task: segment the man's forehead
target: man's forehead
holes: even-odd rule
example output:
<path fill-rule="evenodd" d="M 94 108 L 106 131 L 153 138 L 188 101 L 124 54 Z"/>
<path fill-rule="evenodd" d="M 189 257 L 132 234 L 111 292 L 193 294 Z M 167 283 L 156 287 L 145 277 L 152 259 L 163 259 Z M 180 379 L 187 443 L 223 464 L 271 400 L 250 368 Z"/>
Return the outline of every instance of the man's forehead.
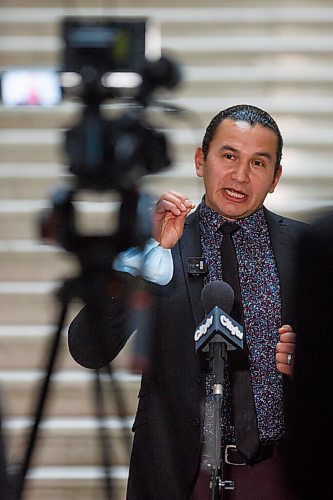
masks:
<path fill-rule="evenodd" d="M 244 130 L 252 128 L 255 125 L 250 125 L 252 124 L 242 120 L 236 120 L 235 122 L 234 120 L 235 125 L 240 129 Z"/>
<path fill-rule="evenodd" d="M 230 118 L 226 118 L 220 123 L 220 127 L 223 128 L 234 128 L 242 130 L 249 130 L 257 128 L 268 130 L 274 134 L 275 135 L 274 131 L 259 122 L 251 123 L 244 120 L 234 120 Z"/>
<path fill-rule="evenodd" d="M 254 123 L 252 124 L 246 121 L 242 120 L 234 120 L 227 118 L 221 122 L 216 132 L 215 136 L 219 136 L 219 140 L 223 139 L 223 134 L 229 134 L 241 137 L 243 132 L 247 135 L 246 133 L 247 131 L 251 135 L 255 134 L 257 137 L 261 136 L 265 140 L 264 138 L 269 139 L 267 138 L 274 139 L 274 146 L 277 145 L 278 139 L 276 133 L 271 128 L 264 125 L 260 123 Z"/>
<path fill-rule="evenodd" d="M 216 132 L 214 139 L 216 146 L 220 149 L 228 150 L 237 152 L 246 150 L 250 154 L 254 154 L 263 155 L 268 157 L 275 161 L 277 153 L 278 139 L 274 131 L 270 128 L 258 123 L 252 124 L 243 120 L 233 120 L 228 118 L 221 122 Z"/>

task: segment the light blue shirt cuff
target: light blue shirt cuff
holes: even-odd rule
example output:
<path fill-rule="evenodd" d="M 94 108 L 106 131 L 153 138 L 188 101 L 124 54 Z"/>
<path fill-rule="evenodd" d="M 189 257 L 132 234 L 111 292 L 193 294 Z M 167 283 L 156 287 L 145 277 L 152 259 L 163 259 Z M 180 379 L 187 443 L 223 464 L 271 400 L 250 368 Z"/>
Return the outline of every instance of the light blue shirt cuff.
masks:
<path fill-rule="evenodd" d="M 147 241 L 143 251 L 135 247 L 131 247 L 125 251 L 118 254 L 115 258 L 113 263 L 113 267 L 116 271 L 125 272 L 135 276 L 141 276 L 148 281 L 162 285 L 165 285 L 171 281 L 173 274 L 173 263 L 171 251 L 172 250 L 161 247 L 157 241 L 152 238 Z"/>

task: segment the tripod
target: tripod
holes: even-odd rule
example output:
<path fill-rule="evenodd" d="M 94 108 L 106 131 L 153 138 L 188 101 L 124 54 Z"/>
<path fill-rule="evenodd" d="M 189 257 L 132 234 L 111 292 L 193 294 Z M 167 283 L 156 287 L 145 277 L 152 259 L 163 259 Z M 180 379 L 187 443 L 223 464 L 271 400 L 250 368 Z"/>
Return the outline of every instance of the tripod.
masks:
<path fill-rule="evenodd" d="M 33 424 L 28 438 L 27 445 L 24 455 L 22 464 L 11 480 L 14 499 L 21 500 L 24 492 L 26 477 L 32 461 L 41 421 L 43 417 L 47 401 L 49 388 L 57 359 L 62 331 L 64 327 L 70 302 L 74 295 L 75 290 L 79 284 L 79 279 L 70 279 L 64 282 L 63 286 L 58 295 L 60 303 L 60 312 L 57 326 L 50 344 L 48 357 L 45 372 L 45 377 L 38 396 Z M 111 500 L 112 496 L 112 484 L 110 470 L 111 464 L 110 451 L 107 445 L 108 441 L 103 421 L 105 414 L 105 406 L 101 382 L 101 370 L 95 369 L 94 389 L 96 414 L 99 424 L 99 438 L 105 475 L 105 499 Z M 115 397 L 118 410 L 118 414 L 123 422 L 126 414 L 124 402 L 120 391 L 116 381 L 113 379 L 113 390 Z M 124 425 L 122 425 L 124 441 L 129 452 L 131 438 Z M 111 378 L 112 371 L 110 366 L 106 366 L 106 371 Z"/>

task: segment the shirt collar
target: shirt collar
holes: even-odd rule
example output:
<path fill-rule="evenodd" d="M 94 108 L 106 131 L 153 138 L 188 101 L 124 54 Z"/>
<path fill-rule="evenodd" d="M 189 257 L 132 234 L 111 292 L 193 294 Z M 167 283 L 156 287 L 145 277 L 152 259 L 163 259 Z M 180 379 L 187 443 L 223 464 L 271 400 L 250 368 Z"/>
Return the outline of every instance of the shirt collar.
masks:
<path fill-rule="evenodd" d="M 199 212 L 199 219 L 200 229 L 203 235 L 213 232 L 217 232 L 223 223 L 228 222 L 225 218 L 206 205 L 204 196 L 198 208 Z M 237 220 L 237 222 L 245 232 L 257 233 L 266 225 L 266 221 L 263 206 L 259 210 L 254 213 L 243 219 Z"/>

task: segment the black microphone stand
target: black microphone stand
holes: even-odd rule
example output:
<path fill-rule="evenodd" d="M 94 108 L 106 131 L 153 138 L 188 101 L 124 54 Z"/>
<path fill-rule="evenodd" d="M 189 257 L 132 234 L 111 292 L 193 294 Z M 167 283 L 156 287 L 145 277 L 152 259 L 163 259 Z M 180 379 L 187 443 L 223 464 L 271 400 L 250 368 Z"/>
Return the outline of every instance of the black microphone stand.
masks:
<path fill-rule="evenodd" d="M 210 488 L 211 492 L 211 500 L 222 499 L 224 490 L 234 489 L 234 481 L 224 479 L 223 460 L 221 456 L 221 445 L 222 441 L 221 424 L 225 377 L 225 365 L 228 350 L 243 349 L 243 328 L 222 309 L 213 304 L 217 302 L 223 304 L 225 310 L 230 311 L 234 301 L 234 292 L 230 285 L 223 281 L 216 280 L 205 285 L 202 291 L 202 300 L 205 311 L 209 311 L 196 330 L 194 337 L 197 351 L 208 351 L 209 369 L 213 384 L 213 419 L 212 426 L 214 434 L 214 440 L 208 439 L 206 445 L 209 461 L 208 466 L 211 472 Z"/>
<path fill-rule="evenodd" d="M 221 458 L 221 415 L 224 391 L 225 376 L 225 372 L 224 368 L 227 357 L 227 343 L 222 341 L 222 336 L 215 336 L 209 343 L 209 355 L 212 375 L 214 383 L 213 386 L 213 401 L 214 405 L 213 420 L 214 439 L 211 468 L 211 478 L 210 480 L 211 500 L 219 499 L 222 500 L 224 496 L 224 489 L 233 489 L 234 485 L 233 481 L 224 480 L 223 461 Z"/>

